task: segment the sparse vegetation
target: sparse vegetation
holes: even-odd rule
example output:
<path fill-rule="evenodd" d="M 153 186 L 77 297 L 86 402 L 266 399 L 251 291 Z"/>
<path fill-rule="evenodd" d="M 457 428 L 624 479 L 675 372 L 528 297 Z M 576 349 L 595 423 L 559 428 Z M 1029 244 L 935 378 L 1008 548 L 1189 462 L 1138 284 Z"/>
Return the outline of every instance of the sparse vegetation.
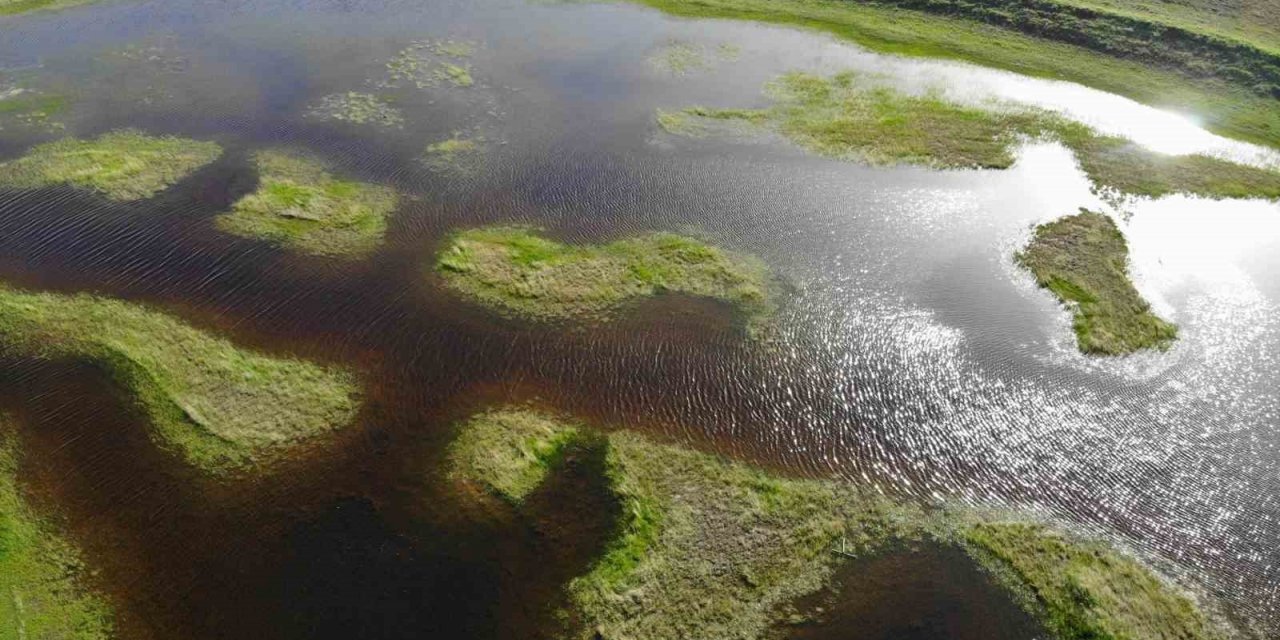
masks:
<path fill-rule="evenodd" d="M 19 450 L 16 436 L 8 417 L 0 415 L 0 596 L 0 640 L 52 639 L 83 640 L 104 640 L 113 637 L 112 612 L 105 602 L 85 584 L 86 571 L 77 549 L 59 533 L 49 518 L 41 516 L 24 498 L 19 482 Z"/>
<path fill-rule="evenodd" d="M 1223 639 L 1227 635 L 1207 621 L 1191 600 L 1133 559 L 1099 542 L 1076 539 L 1041 524 L 1014 522 L 980 522 L 964 531 L 963 537 L 976 555 L 1015 588 L 1029 593 L 1026 604 L 1060 640 L 1177 638 L 1191 640 Z"/>
<path fill-rule="evenodd" d="M 665 233 L 655 233 L 593 246 L 566 245 L 539 235 L 530 229 L 514 227 L 486 227 L 456 233 L 439 253 L 435 266 L 449 287 L 493 308 L 536 319 L 604 319 L 628 301 L 668 291 L 715 298 L 738 305 L 750 317 L 758 318 L 771 310 L 768 269 L 757 260 L 718 249 L 686 237 Z"/>
<path fill-rule="evenodd" d="M 1033 273 L 1039 285 L 1050 290 L 1065 304 L 1070 306 L 1075 317 L 1073 324 L 1080 350 L 1087 354 L 1122 355 L 1149 348 L 1164 349 L 1177 337 L 1176 327 L 1151 313 L 1149 305 L 1135 289 L 1127 274 L 1128 249 L 1124 237 L 1108 216 L 1083 210 L 1075 215 L 1037 226 L 1031 243 L 1015 257 L 1019 263 Z"/>
<path fill-rule="evenodd" d="M 415 40 L 386 63 L 387 77 L 378 83 L 379 87 L 390 89 L 408 87 L 427 89 L 444 83 L 461 88 L 471 87 L 475 84 L 470 65 L 463 61 L 473 56 L 477 45 L 473 42 L 458 40 L 427 40 Z"/>
<path fill-rule="evenodd" d="M 450 138 L 432 143 L 427 146 L 421 159 L 422 165 L 436 172 L 459 176 L 474 174 L 483 167 L 486 151 L 486 140 L 480 136 L 467 136 L 460 132 L 455 132 Z"/>
<path fill-rule="evenodd" d="M 711 69 L 723 62 L 736 60 L 740 54 L 740 50 L 736 45 L 724 43 L 712 48 L 702 45 L 679 40 L 671 40 L 651 54 L 648 59 L 649 65 L 657 71 L 674 76 L 685 76 Z"/>
<path fill-rule="evenodd" d="M 579 437 L 578 430 L 569 424 L 535 412 L 514 410 L 497 410 L 477 415 L 464 425 L 449 449 L 450 473 L 455 479 L 480 485 L 513 503 L 519 503 L 542 483 L 548 473 L 560 460 L 566 447 Z"/>
<path fill-rule="evenodd" d="M 26 189 L 65 184 L 94 191 L 112 200 L 131 201 L 150 197 L 216 159 L 221 153 L 221 148 L 215 143 L 170 136 L 155 137 L 133 130 L 122 130 L 105 134 L 92 141 L 68 138 L 34 147 L 25 156 L 0 165 L 0 186 Z"/>
<path fill-rule="evenodd" d="M 253 159 L 259 175 L 259 189 L 236 202 L 231 212 L 218 217 L 218 228 L 238 235 L 268 239 L 296 251 L 325 256 L 359 256 L 371 251 L 381 243 L 385 234 L 387 216 L 397 207 L 398 197 L 393 189 L 377 185 L 339 179 L 332 175 L 326 163 L 309 155 L 275 150 L 256 152 Z"/>
<path fill-rule="evenodd" d="M 16 15 L 41 10 L 57 10 L 91 3 L 97 0 L 0 0 L 0 16 Z"/>
<path fill-rule="evenodd" d="M 285 357 L 273 357 L 242 348 L 166 314 L 141 305 L 96 296 L 29 293 L 0 286 L 0 350 L 25 357 L 85 359 L 99 365 L 130 393 L 137 407 L 149 418 L 156 443 L 176 452 L 201 469 L 218 474 L 239 471 L 278 459 L 291 448 L 345 426 L 354 419 L 360 400 L 355 378 L 346 371 Z"/>
<path fill-rule="evenodd" d="M 31 129 L 50 132 L 64 130 L 66 125 L 56 118 L 67 110 L 68 102 L 66 97 L 18 89 L 0 90 L 0 131 L 14 128 Z"/>
<path fill-rule="evenodd" d="M 405 121 L 402 113 L 381 97 L 366 93 L 356 92 L 347 92 L 325 96 L 308 112 L 309 116 L 318 119 L 342 121 L 357 124 L 370 124 L 391 128 L 401 128 Z"/>

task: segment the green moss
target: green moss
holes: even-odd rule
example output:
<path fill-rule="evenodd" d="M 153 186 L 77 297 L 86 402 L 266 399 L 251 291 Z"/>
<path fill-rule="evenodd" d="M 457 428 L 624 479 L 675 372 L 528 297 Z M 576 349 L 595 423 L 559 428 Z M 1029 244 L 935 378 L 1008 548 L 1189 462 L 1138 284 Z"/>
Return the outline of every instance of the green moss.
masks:
<path fill-rule="evenodd" d="M 1252 88 L 1224 80 L 1201 77 L 1159 68 L 1136 60 L 1126 60 L 1066 43 L 1037 38 L 977 22 L 895 8 L 876 3 L 829 0 L 635 0 L 643 4 L 677 15 L 702 18 L 735 18 L 798 26 L 827 32 L 876 51 L 911 56 L 956 59 L 1032 76 L 1071 81 L 1122 95 L 1148 104 L 1196 114 L 1210 130 L 1223 135 L 1280 147 L 1280 104 L 1272 97 L 1255 93 Z M 958 3 L 938 2 L 939 11 Z"/>
<path fill-rule="evenodd" d="M 18 481 L 18 449 L 12 426 L 5 416 L 0 416 L 0 640 L 60 638 L 71 640 L 91 640 L 113 638 L 112 612 L 104 600 L 84 584 L 85 569 L 78 549 L 58 533 L 52 522 L 40 516 L 24 499 Z"/>
<path fill-rule="evenodd" d="M 0 0 L 0 16 L 13 15 L 42 10 L 57 10 L 91 3 L 96 0 Z"/>
<path fill-rule="evenodd" d="M 150 420 L 155 440 L 204 470 L 217 473 L 239 471 L 280 458 L 288 449 L 345 426 L 354 419 L 360 400 L 355 378 L 348 372 L 285 357 L 273 357 L 247 350 L 148 307 L 95 296 L 30 293 L 0 287 L 0 348 L 25 357 L 86 359 L 100 365 L 127 391 Z"/>
<path fill-rule="evenodd" d="M 655 233 L 593 246 L 573 246 L 552 241 L 528 229 L 511 227 L 487 227 L 463 231 L 452 236 L 439 254 L 435 266 L 449 287 L 493 308 L 536 319 L 603 319 L 631 300 L 668 291 L 719 299 L 738 305 L 749 317 L 758 318 L 771 311 L 767 269 L 756 260 L 712 247 L 696 240 L 672 234 Z"/>
<path fill-rule="evenodd" d="M 480 136 L 466 137 L 460 132 L 455 132 L 450 138 L 432 143 L 427 146 L 421 159 L 423 166 L 434 171 L 455 176 L 469 175 L 478 172 L 483 167 L 486 151 L 486 140 Z"/>
<path fill-rule="evenodd" d="M 1019 263 L 1033 273 L 1041 287 L 1048 288 L 1075 313 L 1074 327 L 1081 351 L 1094 354 L 1121 355 L 1149 348 L 1164 349 L 1177 337 L 1176 327 L 1151 313 L 1149 305 L 1136 290 L 1127 275 L 1128 248 L 1124 238 L 1108 216 L 1084 211 L 1037 227 L 1031 243 L 1015 257 Z"/>
<path fill-rule="evenodd" d="M 516 410 L 497 410 L 476 415 L 465 425 L 449 448 L 448 458 L 452 477 L 465 481 L 477 483 L 509 501 L 519 503 L 541 484 L 551 469 L 560 461 L 565 449 L 579 437 L 578 430 L 573 426 L 538 413 Z"/>
<path fill-rule="evenodd" d="M 357 124 L 371 124 L 391 128 L 401 128 L 405 122 L 403 114 L 381 97 L 366 93 L 356 92 L 348 92 L 324 96 L 307 114 L 312 118 L 341 121 Z"/>
<path fill-rule="evenodd" d="M 1030 591 L 1029 609 L 1039 615 L 1060 640 L 1105 640 L 1172 638 L 1191 640 L 1226 638 L 1225 634 L 1208 622 L 1191 600 L 1163 582 L 1149 570 L 1134 560 L 1101 543 L 1072 538 L 1041 525 L 1022 522 L 983 522 L 966 529 L 963 537 L 976 552 L 1015 588 Z"/>
<path fill-rule="evenodd" d="M 293 250 L 311 254 L 331 256 L 359 256 L 375 249 L 382 241 L 385 234 L 387 216 L 397 207 L 398 197 L 393 189 L 366 183 L 342 180 L 333 176 L 324 162 L 310 156 L 275 150 L 257 152 L 253 157 L 259 176 L 259 189 L 236 202 L 231 212 L 218 217 L 218 228 L 234 234 L 271 240 Z"/>
<path fill-rule="evenodd" d="M 0 165 L 0 186 L 15 188 L 37 188 L 62 184 L 92 190 L 108 198 L 119 201 L 131 201 L 150 197 L 216 159 L 222 153 L 218 144 L 171 136 L 153 137 L 131 129 L 104 134 L 95 140 L 66 139 L 36 146 L 23 157 Z"/>

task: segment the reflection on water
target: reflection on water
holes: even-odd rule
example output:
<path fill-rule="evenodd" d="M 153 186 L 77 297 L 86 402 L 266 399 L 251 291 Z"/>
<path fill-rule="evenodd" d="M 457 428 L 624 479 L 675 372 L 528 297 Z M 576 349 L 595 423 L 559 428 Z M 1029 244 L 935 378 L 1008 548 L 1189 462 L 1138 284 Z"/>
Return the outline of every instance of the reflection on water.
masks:
<path fill-rule="evenodd" d="M 73 97 L 65 122 L 77 136 L 126 125 L 217 140 L 229 150 L 224 159 L 150 203 L 122 208 L 62 189 L 0 196 L 0 277 L 29 286 L 103 292 L 157 303 L 251 345 L 359 364 L 371 371 L 370 408 L 347 438 L 268 486 L 217 487 L 189 477 L 137 438 L 88 446 L 87 433 L 123 435 L 138 429 L 108 397 L 79 412 L 61 377 L 24 362 L 0 368 L 6 403 L 25 408 L 46 431 L 50 484 L 61 482 L 80 538 L 108 511 L 116 542 L 86 545 L 138 637 L 215 636 L 255 627 L 303 634 L 290 612 L 328 610 L 351 592 L 307 590 L 351 574 L 396 624 L 353 618 L 347 629 L 386 638 L 428 629 L 470 638 L 498 623 L 526 629 L 547 612 L 493 614 L 513 602 L 545 602 L 546 584 L 515 588 L 496 566 L 535 566 L 544 549 L 518 541 L 501 554 L 466 546 L 421 548 L 432 531 L 493 541 L 450 519 L 428 479 L 451 420 L 489 402 L 537 400 L 596 419 L 681 437 L 695 444 L 807 473 L 836 474 L 914 497 L 1027 507 L 1123 538 L 1224 596 L 1236 614 L 1280 630 L 1280 390 L 1280 283 L 1275 272 L 1280 215 L 1275 204 L 1172 198 L 1131 203 L 1115 214 L 1130 240 L 1139 288 L 1183 333 L 1171 352 L 1100 361 L 1075 353 L 1067 314 L 1009 260 L 1035 224 L 1088 207 L 1106 209 L 1059 145 L 1031 145 L 1011 170 L 934 172 L 914 167 L 876 169 L 811 158 L 788 146 L 712 139 L 654 145 L 653 109 L 699 103 L 722 107 L 762 104 L 761 84 L 786 69 L 861 68 L 918 89 L 939 86 L 966 100 L 994 96 L 1055 108 L 1169 152 L 1212 151 L 1269 164 L 1272 153 L 1204 134 L 1184 121 L 1093 90 L 960 65 L 876 56 L 811 34 L 739 23 L 677 20 L 631 6 L 551 6 L 513 2 L 262 2 L 118 2 L 7 21 L 0 57 L 15 82 Z M 458 227 L 508 221 L 531 222 L 566 240 L 588 241 L 648 230 L 692 230 L 765 259 L 793 284 L 776 346 L 744 342 L 722 306 L 673 297 L 644 303 L 618 322 L 585 332 L 501 320 L 442 291 L 423 268 L 445 234 Z M 277 144 L 308 147 L 353 177 L 393 185 L 410 197 L 390 222 L 385 249 L 365 262 L 340 264 L 217 233 L 211 220 L 253 184 L 248 152 Z M 405 126 L 396 130 L 307 119 L 307 110 L 326 94 L 370 91 L 403 48 L 428 37 L 478 42 L 470 63 L 475 86 L 393 90 Z M 465 181 L 418 163 L 427 144 L 473 129 L 501 146 Z M 739 47 L 741 55 L 704 73 L 656 74 L 646 60 L 672 40 Z M 475 596 L 446 629 L 406 602 L 457 609 L 431 585 L 460 571 L 475 582 L 457 592 Z M 12 157 L 48 133 L 4 131 L 0 157 Z M 211 542 L 192 555 L 186 535 Z M 349 554 L 365 563 L 323 562 Z"/>

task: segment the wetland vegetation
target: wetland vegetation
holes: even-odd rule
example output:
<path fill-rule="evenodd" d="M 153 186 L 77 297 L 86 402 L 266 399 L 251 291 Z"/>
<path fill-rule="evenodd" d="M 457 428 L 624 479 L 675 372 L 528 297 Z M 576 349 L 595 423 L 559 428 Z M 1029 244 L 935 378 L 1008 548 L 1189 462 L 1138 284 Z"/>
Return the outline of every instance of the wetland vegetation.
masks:
<path fill-rule="evenodd" d="M 88 4 L 97 0 L 0 0 L 0 17 L 14 15 L 43 10 L 55 10 Z"/>
<path fill-rule="evenodd" d="M 326 162 L 307 154 L 277 150 L 267 150 L 254 153 L 253 160 L 258 172 L 259 185 L 256 191 L 237 201 L 230 212 L 218 217 L 217 226 L 222 230 L 242 236 L 266 239 L 298 252 L 329 256 L 359 256 L 374 250 L 382 241 L 386 231 L 387 219 L 398 203 L 397 193 L 389 187 L 336 178 Z"/>
<path fill-rule="evenodd" d="M 19 438 L 11 418 L 0 414 L 0 640 L 52 639 L 79 640 L 105 640 L 114 637 L 111 608 L 86 582 L 88 574 L 76 546 L 57 531 L 55 520 L 43 515 L 23 495 L 19 471 L 20 455 Z"/>
<path fill-rule="evenodd" d="M 90 190 L 115 201 L 132 201 L 151 197 L 219 157 L 222 151 L 218 144 L 173 136 L 153 136 L 134 130 L 120 130 L 104 134 L 93 140 L 66 138 L 34 147 L 23 157 L 0 164 L 0 187 L 31 189 L 65 184 L 73 187 Z"/>
<path fill-rule="evenodd" d="M 717 248 L 691 238 L 668 233 L 653 233 L 597 245 L 568 245 L 548 238 L 529 228 L 499 226 L 470 229 L 453 234 L 440 251 L 434 266 L 449 288 L 495 309 L 538 320 L 598 320 L 606 318 L 630 301 L 668 291 L 717 299 L 736 305 L 749 319 L 758 320 L 772 310 L 771 278 L 766 267 L 757 259 Z"/>
<path fill-rule="evenodd" d="M 328 95 L 321 98 L 316 105 L 309 110 L 308 115 L 319 120 L 331 120 L 359 124 L 369 124 L 391 128 L 402 128 L 405 122 L 402 112 L 380 96 L 368 93 L 349 91 L 348 92 Z"/>
<path fill-rule="evenodd" d="M 1070 307 L 1074 315 L 1073 326 L 1080 350 L 1090 354 L 1122 355 L 1145 349 L 1166 349 L 1177 336 L 1177 327 L 1151 313 L 1150 306 L 1134 287 L 1128 276 L 1128 248 L 1124 237 L 1109 217 L 1103 214 L 1083 210 L 1079 213 L 1038 226 L 1029 245 L 1015 256 L 1018 263 L 1032 272 L 1040 286 L 1049 290 L 1063 303 Z"/>
<path fill-rule="evenodd" d="M 82 294 L 31 293 L 0 286 L 0 349 L 11 355 L 47 359 L 84 359 L 101 367 L 124 389 L 151 424 L 156 441 L 205 471 L 223 474 L 273 462 L 289 450 L 352 423 L 361 401 L 356 378 L 347 371 L 291 358 L 270 356 L 246 349 L 168 315 L 139 304 Z"/>

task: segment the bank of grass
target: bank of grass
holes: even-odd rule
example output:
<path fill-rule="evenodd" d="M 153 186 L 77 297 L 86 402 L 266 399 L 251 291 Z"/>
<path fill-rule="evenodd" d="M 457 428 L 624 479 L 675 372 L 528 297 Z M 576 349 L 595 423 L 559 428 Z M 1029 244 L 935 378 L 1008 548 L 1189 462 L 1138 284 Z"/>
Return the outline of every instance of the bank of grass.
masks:
<path fill-rule="evenodd" d="M 1177 328 L 1153 314 L 1128 277 L 1128 247 L 1123 235 L 1106 215 L 1083 210 L 1079 213 L 1038 226 L 1029 245 L 1016 255 L 1017 263 L 1032 272 L 1040 286 L 1048 289 L 1073 311 L 1073 326 L 1080 350 L 1089 354 L 1122 355 L 1145 349 L 1166 349 L 1177 336 Z"/>
<path fill-rule="evenodd" d="M 1061 640 L 1165 638 L 1192 639 L 1226 639 L 1224 631 L 1208 621 L 1191 600 L 1168 585 L 1134 559 L 1098 542 L 1078 539 L 1035 523 L 1011 521 L 978 523 L 964 531 L 964 539 L 977 556 L 999 576 L 1029 597 L 1025 604 L 1038 613 L 1048 628 Z"/>
<path fill-rule="evenodd" d="M 231 211 L 218 217 L 216 223 L 219 229 L 242 236 L 266 239 L 292 250 L 315 255 L 346 257 L 360 256 L 374 250 L 384 239 L 388 217 L 398 204 L 398 195 L 388 187 L 336 178 L 324 161 L 306 154 L 276 150 L 255 152 L 253 159 L 260 179 L 257 190 L 236 202 Z"/>
<path fill-rule="evenodd" d="M 598 245 L 569 245 L 551 240 L 528 228 L 499 226 L 463 230 L 450 237 L 438 255 L 435 267 L 450 288 L 495 309 L 536 320 L 605 320 L 627 302 L 667 291 L 713 298 L 736 305 L 750 321 L 759 321 L 772 310 L 768 270 L 759 260 L 717 248 L 691 238 L 668 233 L 651 233 Z"/>
<path fill-rule="evenodd" d="M 59 533 L 49 519 L 43 517 L 25 501 L 19 486 L 17 438 L 7 417 L 0 415 L 0 640 L 52 639 L 83 640 L 104 640 L 113 637 L 112 613 L 107 603 L 84 583 L 85 569 L 77 549 Z"/>
<path fill-rule="evenodd" d="M 474 483 L 513 503 L 519 503 L 543 482 L 549 472 L 562 458 L 566 449 L 579 437 L 578 429 L 569 424 L 535 412 L 497 409 L 474 416 L 465 424 L 449 448 L 448 455 L 451 477 L 464 482 Z"/>
<path fill-rule="evenodd" d="M 353 421 L 360 401 L 356 378 L 346 371 L 285 357 L 274 357 L 248 350 L 143 305 L 95 296 L 24 292 L 0 285 L 0 350 L 23 357 L 83 359 L 97 364 L 116 380 L 150 422 L 154 440 L 201 469 L 217 475 L 238 472 L 277 460 L 294 447 L 343 427 Z"/>
<path fill-rule="evenodd" d="M 91 3 L 97 0 L 0 0 L 0 17 L 14 15 L 43 10 L 49 11 L 73 7 Z"/>
<path fill-rule="evenodd" d="M 581 638 L 644 640 L 679 638 L 765 638 L 785 619 L 797 599 L 827 587 L 836 567 L 848 557 L 870 555 L 898 543 L 957 544 L 999 577 L 1010 593 L 1062 640 L 1089 638 L 1171 638 L 1209 640 L 1221 637 L 1184 594 L 1135 560 L 1101 542 L 1063 535 L 1047 525 L 965 510 L 930 513 L 864 492 L 847 482 L 782 478 L 751 466 L 622 431 L 598 434 L 606 448 L 604 478 L 621 507 L 611 542 L 589 568 L 567 585 L 571 609 L 567 614 Z M 485 413 L 462 427 L 460 447 L 498 461 L 467 477 L 516 478 L 497 482 L 529 493 L 556 467 L 540 463 L 555 447 L 549 444 L 593 433 L 590 427 L 524 408 L 504 408 Z M 484 435 L 467 436 L 468 429 L 480 429 Z"/>
<path fill-rule="evenodd" d="M 1272 199 L 1280 198 L 1280 173 L 1201 155 L 1170 156 L 1147 150 L 1121 137 L 1102 135 L 1089 127 L 1042 110 L 1000 103 L 979 107 L 956 104 L 935 93 L 910 95 L 848 71 L 830 77 L 793 71 L 768 84 L 766 90 L 775 103 L 767 109 L 714 109 L 697 106 L 675 112 L 661 111 L 657 114 L 659 126 L 676 135 L 704 136 L 710 129 L 702 123 L 712 121 L 738 121 L 771 127 L 807 150 L 827 157 L 884 165 L 908 163 L 943 169 L 966 168 L 1006 168 L 1014 164 L 1016 147 L 1029 139 L 1057 140 L 1073 151 L 1083 171 L 1100 191 L 1154 197 L 1179 192 L 1214 198 L 1258 197 Z"/>
<path fill-rule="evenodd" d="M 34 147 L 23 157 L 0 164 L 0 186 L 11 188 L 37 188 L 63 184 L 94 191 L 112 200 L 131 201 L 150 197 L 216 159 L 222 151 L 216 143 L 171 136 L 151 136 L 139 131 L 125 129 L 104 134 L 93 140 L 66 138 Z"/>
<path fill-rule="evenodd" d="M 1131 59 L 1123 59 L 1070 44 L 1039 38 L 978 22 L 871 3 L 830 0 L 634 0 L 675 15 L 698 18 L 731 18 L 810 28 L 843 38 L 875 51 L 910 56 L 955 59 L 1032 76 L 1071 81 L 1132 98 L 1150 105 L 1193 114 L 1211 131 L 1234 138 L 1280 147 L 1280 103 L 1269 95 L 1261 95 L 1248 86 L 1215 78 L 1195 77 Z M 943 1 L 936 4 L 944 8 L 955 3 Z"/>

